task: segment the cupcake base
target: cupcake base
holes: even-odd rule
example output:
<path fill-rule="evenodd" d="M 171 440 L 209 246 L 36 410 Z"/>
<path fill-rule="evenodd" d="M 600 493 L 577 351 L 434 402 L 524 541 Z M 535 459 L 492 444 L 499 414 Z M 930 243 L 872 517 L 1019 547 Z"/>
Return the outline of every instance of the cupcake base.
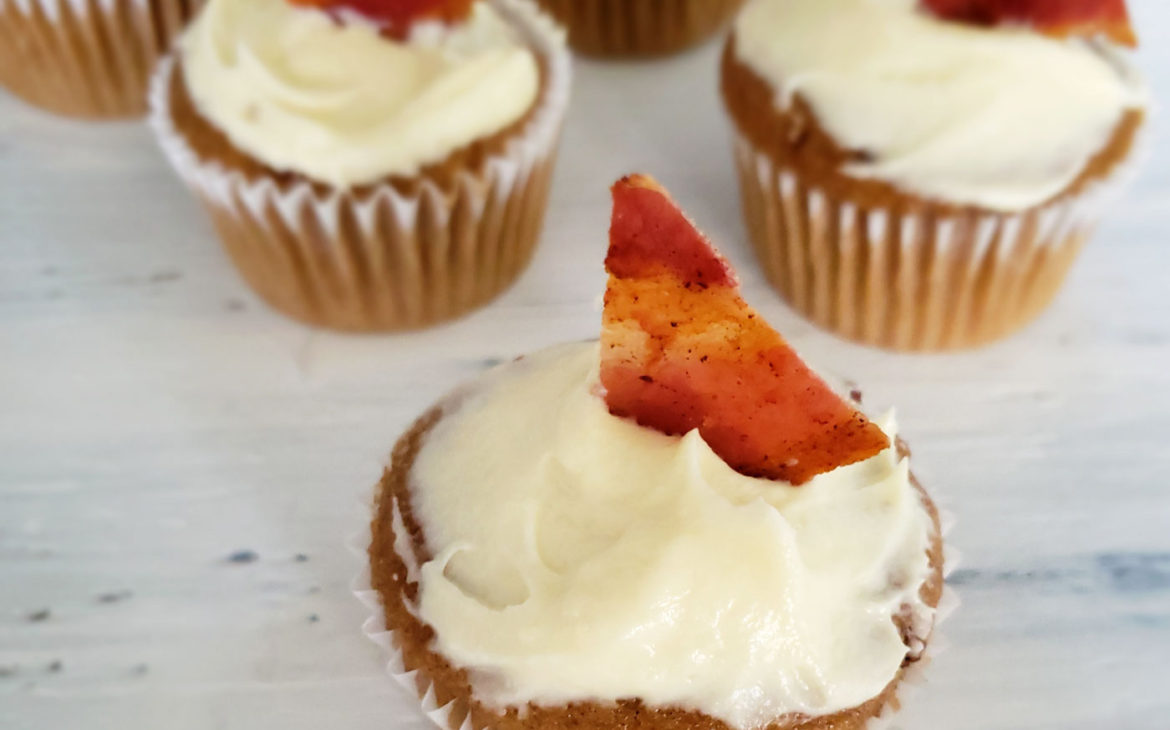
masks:
<path fill-rule="evenodd" d="M 94 119 L 116 119 L 142 116 L 147 110 L 147 96 L 151 75 L 156 64 L 203 0 L 26 0 L 0 0 L 0 85 L 37 107 L 65 116 Z"/>
<path fill-rule="evenodd" d="M 227 201 L 202 197 L 224 247 L 241 275 L 268 304 L 285 314 L 307 324 L 354 332 L 399 331 L 425 327 L 463 315 L 489 302 L 508 288 L 527 267 L 539 241 L 554 162 L 551 158 L 540 161 L 524 178 L 506 190 L 498 186 L 484 198 L 473 188 L 461 189 L 446 202 L 422 202 L 410 224 L 404 227 L 393 199 L 382 195 L 362 202 L 344 197 L 322 205 L 303 200 L 293 209 L 282 208 L 282 198 L 272 193 L 250 201 L 238 196 Z"/>
<path fill-rule="evenodd" d="M 540 4 L 568 28 L 570 45 L 580 53 L 601 57 L 649 57 L 667 55 L 681 51 L 713 35 L 735 14 L 744 0 L 540 0 Z"/>
<path fill-rule="evenodd" d="M 971 347 L 998 340 L 1027 325 L 1046 309 L 1059 290 L 1096 221 L 1080 200 L 1071 200 L 1019 215 L 966 212 L 943 216 L 928 208 L 903 212 L 896 209 L 864 208 L 802 183 L 794 172 L 776 164 L 741 138 L 735 144 L 744 214 L 753 247 L 767 278 L 788 303 L 817 324 L 853 341 L 897 350 L 936 351 Z"/>
<path fill-rule="evenodd" d="M 382 634 L 397 659 L 391 669 L 417 694 L 429 716 L 443 730 L 612 730 L 623 726 L 654 730 L 729 730 L 725 722 L 701 713 L 678 708 L 649 707 L 639 700 L 623 700 L 612 703 L 583 702 L 549 707 L 532 705 L 500 711 L 484 706 L 475 700 L 468 672 L 451 664 L 447 659 L 432 650 L 434 630 L 420 620 L 410 606 L 418 599 L 418 566 L 429 559 L 424 534 L 411 509 L 410 472 L 428 434 L 443 417 L 443 404 L 424 414 L 396 444 L 391 463 L 377 489 L 368 551 L 370 602 L 389 634 Z M 911 626 L 908 619 L 895 617 L 910 647 L 904 666 L 881 694 L 854 708 L 822 717 L 784 717 L 769 725 L 767 730 L 872 730 L 883 725 L 900 705 L 899 694 L 905 680 L 922 666 L 934 626 Z M 921 590 L 924 602 L 943 613 L 943 549 L 938 511 L 917 480 L 912 480 L 935 527 L 928 556 L 933 571 Z M 908 454 L 907 446 L 899 441 L 900 452 Z"/>

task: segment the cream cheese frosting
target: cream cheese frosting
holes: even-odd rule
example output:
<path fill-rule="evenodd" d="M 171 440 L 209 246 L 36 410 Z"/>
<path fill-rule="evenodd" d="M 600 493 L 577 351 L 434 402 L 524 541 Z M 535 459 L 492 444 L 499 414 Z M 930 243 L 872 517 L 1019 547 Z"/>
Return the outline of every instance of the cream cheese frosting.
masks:
<path fill-rule="evenodd" d="M 744 476 L 730 469 L 695 432 L 674 438 L 611 415 L 599 395 L 597 343 L 559 346 L 496 369 L 458 397 L 427 437 L 411 472 L 411 507 L 434 558 L 414 570 L 420 581 L 417 615 L 436 630 L 435 649 L 471 673 L 475 699 L 495 708 L 640 698 L 652 706 L 673 706 L 706 713 L 740 729 L 758 728 L 788 713 L 823 715 L 855 706 L 879 694 L 896 675 L 908 651 L 891 617 L 908 606 L 918 625 L 930 626 L 934 611 L 919 598 L 919 588 L 928 577 L 932 521 L 908 475 L 908 464 L 892 448 L 866 461 L 822 474 L 801 487 Z M 892 416 L 878 421 L 892 436 Z"/>
<path fill-rule="evenodd" d="M 738 59 L 777 89 L 777 107 L 786 108 L 796 94 L 810 103 L 820 125 L 844 147 L 868 151 L 872 160 L 850 164 L 844 171 L 852 176 L 884 180 L 918 196 L 1003 211 L 1019 211 L 1044 202 L 1068 188 L 1093 155 L 1105 147 L 1126 110 L 1146 105 L 1146 87 L 1118 49 L 1105 42 L 1051 38 L 1022 27 L 988 28 L 940 20 L 919 9 L 919 0 L 752 0 L 736 21 L 734 32 Z"/>
<path fill-rule="evenodd" d="M 376 25 L 350 13 L 341 22 L 319 9 L 293 6 L 288 0 L 210 0 L 179 41 L 185 82 L 198 109 L 242 150 L 274 168 L 296 172 L 337 187 L 361 185 L 394 175 L 413 176 L 427 165 L 440 162 L 457 149 L 501 131 L 524 116 L 534 106 L 540 90 L 540 71 L 535 55 L 490 2 L 477 2 L 468 21 L 449 27 L 434 21 L 417 24 L 403 43 L 381 34 Z"/>

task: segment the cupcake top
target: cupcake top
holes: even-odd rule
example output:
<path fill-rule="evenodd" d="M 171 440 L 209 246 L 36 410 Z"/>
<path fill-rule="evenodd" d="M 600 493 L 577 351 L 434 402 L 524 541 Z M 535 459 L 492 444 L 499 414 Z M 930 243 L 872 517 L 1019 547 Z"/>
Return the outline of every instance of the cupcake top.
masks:
<path fill-rule="evenodd" d="M 495 707 L 639 698 L 649 705 L 701 711 L 736 728 L 757 728 L 791 712 L 818 716 L 852 708 L 876 696 L 894 679 L 908 652 L 892 617 L 908 605 L 916 616 L 930 616 L 917 591 L 928 575 L 929 519 L 909 478 L 908 463 L 892 446 L 865 461 L 829 471 L 800 486 L 741 475 L 716 454 L 695 429 L 682 436 L 668 436 L 611 414 L 596 393 L 599 381 L 597 344 L 575 344 L 544 351 L 489 374 L 429 435 L 412 472 L 412 508 L 436 557 L 421 567 L 419 616 L 436 630 L 436 649 L 473 673 L 477 699 Z M 894 420 L 886 416 L 879 425 L 893 436 Z"/>
<path fill-rule="evenodd" d="M 638 178 L 617 185 L 602 343 L 563 345 L 502 366 L 453 398 L 421 447 L 409 477 L 411 510 L 433 558 L 409 569 L 419 583 L 418 618 L 435 629 L 434 649 L 470 673 L 475 699 L 494 708 L 639 699 L 649 707 L 697 711 L 745 730 L 797 714 L 820 716 L 852 708 L 880 695 L 928 637 L 934 614 L 921 589 L 932 577 L 933 520 L 909 473 L 908 457 L 895 444 L 893 418 L 871 421 L 830 390 L 740 298 L 730 271 L 660 189 Z"/>
<path fill-rule="evenodd" d="M 287 0 L 210 0 L 179 41 L 184 79 L 198 110 L 244 152 L 275 169 L 295 172 L 336 187 L 358 186 L 391 176 L 414 176 L 425 166 L 439 163 L 460 148 L 500 132 L 521 119 L 534 106 L 540 90 L 540 67 L 533 51 L 490 1 L 475 2 L 466 18 L 454 23 L 425 18 L 406 27 L 388 25 L 344 6 L 327 9 L 294 5 Z"/>
<path fill-rule="evenodd" d="M 1016 20 L 992 25 L 946 19 L 931 13 L 917 0 L 752 0 L 735 22 L 734 37 L 737 59 L 776 88 L 776 105 L 784 110 L 797 95 L 812 107 L 818 122 L 842 147 L 864 153 L 842 171 L 852 176 L 882 180 L 921 197 L 1014 212 L 1039 204 L 1068 189 L 1092 157 L 1106 146 L 1126 111 L 1146 105 L 1146 88 L 1115 42 L 1107 38 L 1059 37 L 1041 32 Z"/>

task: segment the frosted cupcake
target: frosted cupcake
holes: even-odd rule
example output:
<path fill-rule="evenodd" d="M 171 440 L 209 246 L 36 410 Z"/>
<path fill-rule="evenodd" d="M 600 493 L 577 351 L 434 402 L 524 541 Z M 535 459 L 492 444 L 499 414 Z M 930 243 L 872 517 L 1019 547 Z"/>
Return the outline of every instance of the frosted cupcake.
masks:
<path fill-rule="evenodd" d="M 276 309 L 307 323 L 348 330 L 372 331 L 417 328 L 461 315 L 493 298 L 511 284 L 527 265 L 539 238 L 569 85 L 569 64 L 561 32 L 528 0 L 491 0 L 401 4 L 354 2 L 317 8 L 276 0 L 210 0 L 157 72 L 152 98 L 152 120 L 169 159 L 207 208 L 228 253 L 251 286 Z"/>
<path fill-rule="evenodd" d="M 922 660 L 931 639 L 942 588 L 942 550 L 936 509 L 909 471 L 909 455 L 889 415 L 873 420 L 827 386 L 740 297 L 732 270 L 653 181 L 635 176 L 618 182 L 607 267 L 610 272 L 601 341 L 558 346 L 499 367 L 440 402 L 401 439 L 380 485 L 369 551 L 372 587 L 397 671 L 440 725 L 449 728 L 562 728 L 859 729 L 895 708 L 903 680 Z"/>
<path fill-rule="evenodd" d="M 568 28 L 570 44 L 577 50 L 588 55 L 604 57 L 639 57 L 668 55 L 681 51 L 710 37 L 726 24 L 744 0 L 539 0 L 543 6 Z"/>
<path fill-rule="evenodd" d="M 167 51 L 171 42 L 203 0 L 0 0 L 0 85 L 31 103 L 51 112 L 74 117 L 99 119 L 138 117 L 146 112 L 149 80 L 156 63 Z"/>
<path fill-rule="evenodd" d="M 1128 175 L 1145 113 L 1146 90 L 1121 48 L 1135 41 L 1121 0 L 1075 3 L 918 0 L 752 0 L 737 19 L 723 59 L 722 91 L 736 131 L 736 152 L 746 218 L 757 254 L 768 277 L 790 303 L 819 324 L 855 340 L 897 349 L 931 350 L 972 346 L 1002 337 L 1035 318 L 1052 299 L 1102 211 Z"/>

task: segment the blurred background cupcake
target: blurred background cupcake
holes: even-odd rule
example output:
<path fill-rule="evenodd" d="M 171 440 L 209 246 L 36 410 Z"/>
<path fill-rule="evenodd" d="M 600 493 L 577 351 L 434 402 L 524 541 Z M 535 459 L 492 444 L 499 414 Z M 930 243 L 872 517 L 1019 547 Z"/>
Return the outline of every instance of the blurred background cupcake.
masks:
<path fill-rule="evenodd" d="M 855 340 L 896 349 L 930 350 L 971 346 L 1002 337 L 1035 318 L 1052 299 L 1102 211 L 1128 176 L 1148 103 L 1145 87 L 1121 48 L 1137 43 L 1122 0 L 1067 2 L 973 0 L 752 0 L 738 17 L 723 58 L 722 92 L 734 125 L 745 216 L 756 252 L 769 279 L 791 304 L 819 324 Z"/>
<path fill-rule="evenodd" d="M 172 164 L 205 205 L 231 258 L 252 287 L 275 308 L 304 322 L 338 329 L 368 331 L 418 328 L 463 314 L 503 291 L 525 268 L 539 239 L 562 117 L 567 105 L 570 72 L 562 32 L 530 0 L 447 0 L 396 5 L 362 0 L 311 8 L 284 0 L 210 0 L 157 72 L 151 121 Z"/>
<path fill-rule="evenodd" d="M 593 56 L 638 57 L 667 55 L 683 50 L 711 36 L 725 24 L 742 4 L 744 0 L 539 0 L 543 6 L 568 28 L 570 44 L 579 52 Z"/>
<path fill-rule="evenodd" d="M 149 80 L 156 63 L 203 0 L 0 0 L 0 85 L 38 107 L 60 114 L 83 118 L 123 118 L 140 116 L 146 112 Z"/>

